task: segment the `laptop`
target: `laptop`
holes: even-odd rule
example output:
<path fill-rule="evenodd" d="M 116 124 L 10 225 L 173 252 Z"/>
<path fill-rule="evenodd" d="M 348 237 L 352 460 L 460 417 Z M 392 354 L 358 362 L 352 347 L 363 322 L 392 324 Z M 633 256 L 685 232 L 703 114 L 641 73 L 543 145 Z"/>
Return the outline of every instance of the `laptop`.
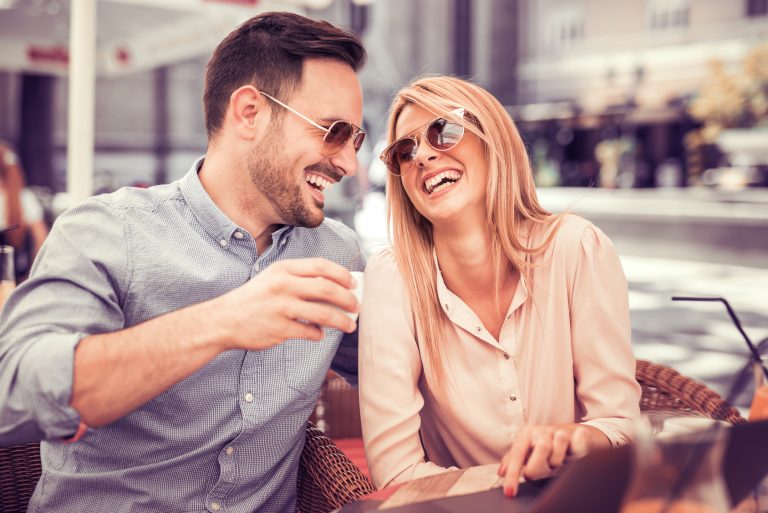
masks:
<path fill-rule="evenodd" d="M 488 512 L 513 513 L 558 513 L 569 512 L 614 513 L 619 510 L 622 498 L 630 480 L 633 455 L 632 447 L 625 446 L 618 448 L 595 451 L 566 465 L 558 477 L 546 480 L 527 482 L 520 485 L 517 498 L 512 499 L 504 497 L 501 488 L 465 495 L 434 500 L 383 510 L 389 513 L 422 513 L 426 512 L 465 513 Z M 768 473 L 768 420 L 732 426 L 723 461 L 723 473 L 726 487 L 732 504 L 738 504 Z M 369 511 L 363 500 L 342 508 L 341 513 Z"/>

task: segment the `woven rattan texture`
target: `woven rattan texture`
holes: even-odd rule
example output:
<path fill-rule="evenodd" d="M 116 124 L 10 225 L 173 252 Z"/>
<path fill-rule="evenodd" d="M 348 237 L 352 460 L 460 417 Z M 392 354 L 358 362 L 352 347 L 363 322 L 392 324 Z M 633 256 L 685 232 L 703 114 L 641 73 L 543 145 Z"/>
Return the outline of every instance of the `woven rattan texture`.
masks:
<path fill-rule="evenodd" d="M 28 502 L 35 488 L 41 473 L 41 466 L 39 450 L 39 444 L 34 443 L 5 448 L 0 448 L 0 513 L 20 513 L 26 511 Z"/>
<path fill-rule="evenodd" d="M 307 438 L 301 460 L 299 473 L 297 510 L 304 513 L 322 513 L 330 511 L 373 491 L 373 486 L 366 476 L 355 466 L 333 442 L 310 424 L 307 429 Z M 21 513 L 26 511 L 27 505 L 40 476 L 41 470 L 39 444 L 33 443 L 7 448 L 0 448 L 0 513 Z"/>
<path fill-rule="evenodd" d="M 299 473 L 297 511 L 304 513 L 325 513 L 333 510 L 376 490 L 371 482 L 360 470 L 334 443 L 319 430 L 310 424 L 307 430 L 307 437 L 301 459 Z"/>
<path fill-rule="evenodd" d="M 746 421 L 735 408 L 730 406 L 715 392 L 702 383 L 682 375 L 670 367 L 641 360 L 637 360 L 636 377 L 642 388 L 641 411 L 646 412 L 665 412 L 701 415 L 735 424 L 740 424 Z"/>

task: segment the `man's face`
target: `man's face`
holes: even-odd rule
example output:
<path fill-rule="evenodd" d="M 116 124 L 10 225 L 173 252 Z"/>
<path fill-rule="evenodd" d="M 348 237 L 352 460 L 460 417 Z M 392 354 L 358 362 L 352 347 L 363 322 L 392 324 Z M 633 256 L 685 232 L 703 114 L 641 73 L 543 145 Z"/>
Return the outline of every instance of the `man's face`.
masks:
<path fill-rule="evenodd" d="M 312 227 L 318 226 L 323 221 L 324 192 L 330 187 L 337 186 L 342 177 L 355 175 L 357 163 L 355 151 L 350 140 L 336 155 L 324 157 L 321 152 L 325 133 L 302 118 L 270 101 L 272 109 L 284 109 L 279 118 L 271 122 L 267 133 L 256 145 L 248 160 L 249 174 L 254 185 L 267 199 L 282 222 L 289 225 Z M 346 64 L 330 60 L 312 59 L 305 61 L 302 82 L 299 89 L 287 102 L 289 106 L 326 128 L 338 120 L 348 121 L 360 126 L 362 118 L 362 96 L 359 82 L 353 70 Z"/>

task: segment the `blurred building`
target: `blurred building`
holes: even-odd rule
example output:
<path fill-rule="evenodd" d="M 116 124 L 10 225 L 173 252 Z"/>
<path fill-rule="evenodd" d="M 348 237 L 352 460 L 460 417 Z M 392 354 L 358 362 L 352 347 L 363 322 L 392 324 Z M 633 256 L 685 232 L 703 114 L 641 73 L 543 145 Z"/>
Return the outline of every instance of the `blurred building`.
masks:
<path fill-rule="evenodd" d="M 366 73 L 367 109 L 384 116 L 387 93 L 417 74 L 435 72 L 469 76 L 489 89 L 508 107 L 524 131 L 543 184 L 584 185 L 599 184 L 623 187 L 684 184 L 693 165 L 695 174 L 722 161 L 716 147 L 697 148 L 694 156 L 684 144 L 685 135 L 699 124 L 686 113 L 689 102 L 710 72 L 709 62 L 716 58 L 728 69 L 737 68 L 750 49 L 768 37 L 768 3 L 764 0 L 628 0 L 616 3 L 610 0 L 389 0 L 372 3 L 367 41 L 373 65 Z"/>
<path fill-rule="evenodd" d="M 360 155 L 363 169 L 375 155 L 373 145 L 383 137 L 387 111 L 393 92 L 415 76 L 427 73 L 446 73 L 470 77 L 493 92 L 510 110 L 526 136 L 541 184 L 630 186 L 675 185 L 709 167 L 720 165 L 723 155 L 713 145 L 703 145 L 693 152 L 683 144 L 687 133 L 701 124 L 688 116 L 686 107 L 708 73 L 708 60 L 720 59 L 728 69 L 737 66 L 752 46 L 768 39 L 768 0 L 510 0 L 264 0 L 250 2 L 260 9 L 289 7 L 358 31 L 366 42 L 370 61 L 361 76 L 365 97 L 364 115 L 369 144 Z M 208 51 L 177 55 L 154 70 L 147 66 L 138 71 L 104 74 L 96 80 L 95 190 L 137 183 L 157 183 L 174 179 L 186 171 L 192 157 L 205 151 L 206 138 L 201 109 L 202 77 Z M 63 71 L 53 74 L 0 69 L 0 136 L 17 145 L 31 183 L 64 190 L 67 135 L 67 81 Z M 130 16 L 114 10 L 128 8 L 118 1 L 99 1 L 100 31 L 124 33 L 129 48 L 152 48 L 143 58 L 165 57 L 175 43 L 199 45 L 201 30 L 170 30 L 171 22 L 201 27 L 193 14 L 134 7 Z M 0 0 L 28 16 L 29 34 L 66 45 L 68 0 Z M 0 49 L 12 51 L 4 38 L 19 28 L 19 21 L 0 6 Z M 55 61 L 62 56 L 55 44 L 36 56 Z M 125 64 L 128 53 L 115 48 L 111 70 Z M 127 35 L 129 27 L 150 28 L 160 23 L 165 28 L 146 31 L 140 38 Z M 217 20 L 203 17 L 204 26 Z"/>
<path fill-rule="evenodd" d="M 595 179 L 596 169 L 603 169 L 602 183 L 617 186 L 676 185 L 701 171 L 700 167 L 718 165 L 717 148 L 686 148 L 683 143 L 685 135 L 696 125 L 685 109 L 711 72 L 710 63 L 716 59 L 727 69 L 737 69 L 751 48 L 768 38 L 768 3 L 764 0 L 629 0 L 622 2 L 599 0 L 540 0 L 521 2 L 521 39 L 516 115 L 526 126 L 543 162 L 550 158 L 561 166 L 560 179 L 566 184 L 585 185 Z"/>

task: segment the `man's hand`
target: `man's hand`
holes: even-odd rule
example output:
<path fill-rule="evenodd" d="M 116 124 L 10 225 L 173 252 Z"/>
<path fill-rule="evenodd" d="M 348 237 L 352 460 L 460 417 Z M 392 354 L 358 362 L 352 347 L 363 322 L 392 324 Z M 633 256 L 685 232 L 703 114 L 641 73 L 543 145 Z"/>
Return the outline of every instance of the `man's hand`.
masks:
<path fill-rule="evenodd" d="M 594 448 L 610 446 L 610 442 L 604 433 L 591 426 L 576 424 L 525 426 L 518 433 L 509 451 L 502 459 L 498 472 L 499 476 L 504 477 L 504 494 L 511 497 L 516 495 L 520 478 L 533 479 L 540 479 L 551 476 L 567 459 L 581 457 Z"/>
<path fill-rule="evenodd" d="M 243 286 L 209 302 L 207 306 L 213 318 L 224 331 L 221 348 L 258 350 L 268 348 L 291 338 L 318 340 L 323 338 L 322 327 L 335 328 L 348 333 L 356 330 L 356 324 L 337 308 L 356 313 L 360 307 L 351 289 L 355 282 L 351 274 L 341 265 L 319 258 L 280 261 L 270 266 Z"/>

